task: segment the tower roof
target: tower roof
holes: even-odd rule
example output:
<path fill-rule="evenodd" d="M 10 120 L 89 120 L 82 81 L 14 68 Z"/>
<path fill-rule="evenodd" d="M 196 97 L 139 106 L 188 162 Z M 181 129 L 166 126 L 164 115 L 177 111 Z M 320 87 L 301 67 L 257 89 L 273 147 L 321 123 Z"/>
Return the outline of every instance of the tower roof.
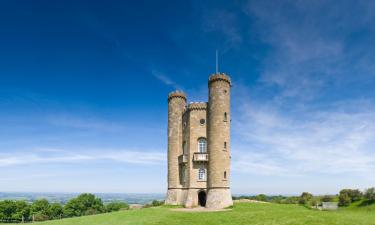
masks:
<path fill-rule="evenodd" d="M 217 74 L 212 74 L 209 78 L 209 84 L 216 81 L 223 81 L 228 82 L 231 86 L 231 80 L 229 76 L 224 73 L 215 73 Z"/>
<path fill-rule="evenodd" d="M 177 90 L 176 91 L 170 92 L 168 96 L 168 101 L 169 101 L 173 98 L 183 98 L 186 102 L 186 94 L 184 92 Z"/>

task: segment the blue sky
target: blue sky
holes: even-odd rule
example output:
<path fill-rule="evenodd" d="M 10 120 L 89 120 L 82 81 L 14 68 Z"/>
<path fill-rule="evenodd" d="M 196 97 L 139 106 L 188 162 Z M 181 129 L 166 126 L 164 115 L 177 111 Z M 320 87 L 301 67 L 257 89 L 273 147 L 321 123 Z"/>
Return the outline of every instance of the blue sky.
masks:
<path fill-rule="evenodd" d="M 215 50 L 219 49 L 220 71 L 228 73 L 233 79 L 232 106 L 232 193 L 298 194 L 307 191 L 317 194 L 336 193 L 343 188 L 363 188 L 375 186 L 375 106 L 375 13 L 375 5 L 373 1 L 299 1 L 138 1 L 4 1 L 0 5 L 0 191 L 105 192 L 145 192 L 162 193 L 166 191 L 167 93 L 179 88 L 186 92 L 190 101 L 207 101 L 207 78 L 215 69 Z"/>

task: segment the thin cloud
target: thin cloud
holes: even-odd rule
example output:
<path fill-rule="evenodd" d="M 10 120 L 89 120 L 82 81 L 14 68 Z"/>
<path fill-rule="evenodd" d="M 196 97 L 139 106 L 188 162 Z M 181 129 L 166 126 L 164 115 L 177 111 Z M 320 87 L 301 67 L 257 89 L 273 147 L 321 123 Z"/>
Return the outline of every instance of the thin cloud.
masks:
<path fill-rule="evenodd" d="M 301 99 L 303 101 L 311 100 L 322 94 L 322 90 L 329 88 L 338 88 L 348 86 L 362 78 L 374 77 L 375 73 L 373 63 L 375 54 L 367 54 L 374 51 L 373 39 L 365 36 L 354 44 L 352 38 L 353 33 L 366 31 L 370 31 L 374 26 L 374 17 L 369 9 L 375 10 L 375 5 L 362 2 L 343 2 L 339 5 L 332 1 L 249 1 L 245 10 L 249 17 L 253 18 L 257 34 L 260 40 L 269 46 L 271 50 L 263 62 L 262 74 L 259 81 L 267 85 L 277 87 L 279 92 L 278 99 L 287 98 Z"/>
<path fill-rule="evenodd" d="M 0 167 L 8 167 L 21 165 L 38 164 L 65 163 L 63 164 L 86 162 L 109 161 L 124 163 L 148 165 L 161 164 L 166 161 L 166 156 L 164 153 L 156 152 L 152 152 L 125 150 L 116 150 L 106 149 L 98 151 L 99 150 L 91 150 L 69 151 L 65 150 L 57 151 L 54 149 L 52 154 L 22 153 L 12 154 L 0 154 Z M 78 154 L 73 152 L 81 152 Z"/>
<path fill-rule="evenodd" d="M 181 86 L 179 85 L 165 74 L 161 72 L 156 70 L 152 70 L 152 75 L 166 85 L 169 86 L 173 87 L 173 88 L 178 90 L 182 90 Z"/>
<path fill-rule="evenodd" d="M 234 163 L 234 168 L 239 171 L 250 171 L 257 174 L 280 175 L 285 174 L 298 176 L 312 174 L 356 174 L 360 176 L 375 173 L 375 156 L 373 149 L 375 142 L 375 123 L 374 108 L 360 102 L 347 102 L 340 105 L 335 104 L 333 108 L 319 111 L 299 110 L 283 112 L 273 105 L 268 107 L 265 103 L 261 105 L 253 103 L 251 105 L 244 103 L 240 110 L 242 115 L 234 125 L 234 132 L 241 137 L 242 143 L 236 143 L 238 149 L 250 149 L 248 151 L 233 153 L 241 156 L 243 152 L 245 157 Z M 351 105 L 355 105 L 358 109 L 354 110 Z"/>

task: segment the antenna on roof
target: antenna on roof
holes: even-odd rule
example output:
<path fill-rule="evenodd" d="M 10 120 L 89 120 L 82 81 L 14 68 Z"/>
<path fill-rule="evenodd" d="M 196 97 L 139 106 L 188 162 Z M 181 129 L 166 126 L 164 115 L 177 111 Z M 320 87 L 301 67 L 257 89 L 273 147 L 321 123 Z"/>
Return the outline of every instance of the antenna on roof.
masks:
<path fill-rule="evenodd" d="M 218 60 L 218 50 L 216 50 L 216 74 L 218 74 L 218 67 L 219 69 Z"/>

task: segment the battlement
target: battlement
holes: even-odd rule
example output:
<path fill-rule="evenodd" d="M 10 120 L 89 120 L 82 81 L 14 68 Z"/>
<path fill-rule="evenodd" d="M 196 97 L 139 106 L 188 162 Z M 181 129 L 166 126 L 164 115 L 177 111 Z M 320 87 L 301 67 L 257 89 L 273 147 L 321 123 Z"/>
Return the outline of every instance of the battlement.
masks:
<path fill-rule="evenodd" d="M 173 98 L 181 98 L 185 100 L 186 102 L 186 94 L 184 92 L 177 90 L 172 92 L 170 93 L 169 93 L 168 97 L 168 101 L 169 101 Z"/>
<path fill-rule="evenodd" d="M 209 84 L 213 83 L 211 82 L 220 81 L 224 81 L 231 85 L 231 80 L 229 76 L 224 73 L 219 73 L 215 74 L 212 74 L 209 78 Z"/>
<path fill-rule="evenodd" d="M 188 110 L 206 110 L 207 108 L 207 102 L 190 102 L 188 106 L 187 107 Z"/>

